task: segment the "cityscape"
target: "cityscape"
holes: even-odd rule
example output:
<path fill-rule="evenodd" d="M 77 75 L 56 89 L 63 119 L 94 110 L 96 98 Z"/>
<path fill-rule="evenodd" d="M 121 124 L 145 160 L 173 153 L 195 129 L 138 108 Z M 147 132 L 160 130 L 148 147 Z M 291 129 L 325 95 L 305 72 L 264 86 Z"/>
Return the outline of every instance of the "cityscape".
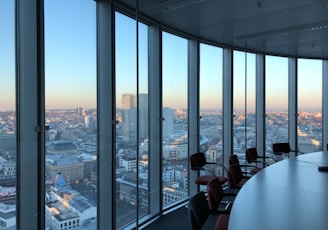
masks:
<path fill-rule="evenodd" d="M 45 183 L 47 191 L 45 195 L 46 206 L 45 211 L 46 217 L 45 221 L 47 229 L 96 229 L 97 204 L 97 109 L 87 109 L 78 107 L 73 109 L 53 110 L 46 111 L 46 125 L 50 126 L 46 134 L 46 168 Z M 122 108 L 117 109 L 116 146 L 116 194 L 117 210 L 116 217 L 118 227 L 123 227 L 129 218 L 133 221 L 138 207 L 139 215 L 147 215 L 149 206 L 148 201 L 149 192 L 148 175 L 148 149 L 147 102 L 148 94 L 139 94 L 139 130 L 136 129 L 136 96 L 125 93 L 122 97 Z M 186 110 L 165 107 L 162 112 L 165 119 L 163 126 L 162 157 L 163 206 L 167 206 L 188 196 L 188 138 L 187 127 L 188 115 Z M 5 226 L 9 229 L 15 229 L 15 220 L 16 210 L 15 206 L 16 190 L 15 186 L 16 170 L 16 164 L 15 111 L 0 111 L 0 177 L 1 181 L 0 194 L 0 226 Z M 201 112 L 200 131 L 200 150 L 205 152 L 210 161 L 222 161 L 223 154 L 222 137 L 222 112 L 214 110 L 205 110 Z M 299 113 L 298 138 L 299 150 L 303 152 L 311 152 L 321 150 L 322 120 L 320 112 L 307 112 Z M 233 153 L 244 159 L 245 149 L 256 145 L 255 115 L 254 111 L 249 113 L 245 117 L 245 110 L 235 111 L 233 127 Z M 272 143 L 288 141 L 288 112 L 269 112 L 266 118 L 266 154 L 273 156 L 271 147 Z M 215 172 L 222 173 L 222 168 Z M 138 192 L 136 188 L 138 183 Z"/>

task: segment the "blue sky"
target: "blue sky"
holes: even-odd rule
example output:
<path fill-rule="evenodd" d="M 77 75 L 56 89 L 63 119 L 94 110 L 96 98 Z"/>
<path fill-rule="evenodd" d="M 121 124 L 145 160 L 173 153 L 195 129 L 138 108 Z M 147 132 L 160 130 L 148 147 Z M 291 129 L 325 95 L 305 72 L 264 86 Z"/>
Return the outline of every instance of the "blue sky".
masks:
<path fill-rule="evenodd" d="M 78 107 L 95 108 L 96 104 L 96 2 L 92 0 L 45 0 L 45 40 L 46 108 L 73 108 Z M 167 33 L 163 33 L 163 105 L 175 108 L 187 108 L 187 40 L 175 36 Z M 136 24 L 134 20 L 117 13 L 116 17 L 116 89 L 117 105 L 120 106 L 122 92 L 136 94 Z M 15 73 L 14 14 L 14 0 L 1 0 L 0 5 L 0 34 L 5 36 L 0 36 L 0 109 L 14 108 L 15 98 Z M 222 107 L 222 59 L 222 49 L 201 44 L 200 86 L 201 102 L 201 108 Z M 266 97 L 267 107 L 276 108 L 287 108 L 287 96 L 288 84 L 287 80 L 288 68 L 288 58 L 267 56 L 266 61 Z M 316 60 L 305 60 L 299 59 L 299 107 L 321 107 L 321 75 L 322 71 L 321 62 Z M 147 36 L 147 27 L 139 22 L 139 93 L 148 93 L 147 76 L 148 63 Z M 241 52 L 235 52 L 234 107 L 243 107 L 245 92 L 245 55 Z M 253 91 L 255 84 L 255 55 L 251 54 L 247 56 L 247 104 L 249 108 L 255 105 L 255 95 Z"/>

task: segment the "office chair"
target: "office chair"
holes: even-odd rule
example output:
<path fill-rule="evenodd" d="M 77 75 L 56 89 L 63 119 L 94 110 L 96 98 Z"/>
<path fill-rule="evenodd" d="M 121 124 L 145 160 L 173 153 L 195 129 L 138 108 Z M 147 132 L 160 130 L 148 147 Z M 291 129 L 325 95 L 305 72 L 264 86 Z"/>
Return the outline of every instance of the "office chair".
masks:
<path fill-rule="evenodd" d="M 200 192 L 196 194 L 189 200 L 188 207 L 188 214 L 190 225 L 192 230 L 201 230 L 202 228 L 205 224 L 208 219 L 209 214 L 210 216 L 210 211 L 208 207 L 208 202 L 207 200 L 204 192 Z M 228 225 L 229 218 L 229 214 L 221 214 L 217 219 L 215 225 L 215 230 L 222 230 L 227 229 Z"/>
<path fill-rule="evenodd" d="M 221 184 L 223 184 L 227 182 L 228 180 L 226 177 L 222 176 L 218 176 L 214 174 L 211 170 L 207 169 L 206 170 L 206 165 L 218 165 L 217 163 L 213 162 L 207 162 L 205 156 L 206 155 L 202 152 L 198 152 L 191 155 L 190 154 L 190 159 L 191 169 L 199 172 L 202 171 L 207 171 L 211 173 L 212 174 L 206 175 L 202 175 L 195 179 L 195 183 L 199 185 L 207 185 L 207 183 L 215 178 L 217 178 L 219 179 Z"/>
<path fill-rule="evenodd" d="M 263 156 L 259 156 L 256 148 L 249 148 L 245 150 L 246 158 L 247 162 L 251 164 L 251 163 L 255 163 L 257 167 L 252 170 L 255 172 L 254 174 L 261 170 L 265 167 L 269 165 L 270 164 L 266 161 L 267 159 L 276 162 L 276 159 L 272 158 L 273 157 Z M 258 167 L 257 164 L 259 163 L 263 165 L 263 167 Z M 262 160 L 257 160 L 259 159 L 264 159 Z"/>
<path fill-rule="evenodd" d="M 236 158 L 232 154 L 229 158 L 229 163 L 230 165 L 228 171 L 228 180 L 230 188 L 241 188 L 250 178 L 250 176 L 244 174 L 242 170 L 240 165 L 236 163 L 234 164 L 230 164 L 230 158 L 232 159 Z"/>
<path fill-rule="evenodd" d="M 207 184 L 207 192 L 208 206 L 211 213 L 230 213 L 231 209 L 233 203 L 230 200 L 232 196 L 233 198 L 238 194 L 234 193 L 230 193 L 224 192 L 224 191 L 220 182 L 217 178 L 215 178 Z M 224 201 L 223 198 L 228 198 L 228 200 Z"/>
<path fill-rule="evenodd" d="M 273 153 L 279 156 L 282 156 L 283 154 L 287 154 L 288 158 L 289 156 L 291 151 L 292 152 L 304 154 L 303 152 L 296 150 L 292 150 L 290 147 L 290 146 L 289 142 L 284 142 L 282 143 L 275 143 L 272 145 Z"/>
<path fill-rule="evenodd" d="M 205 195 L 204 192 L 199 192 L 190 199 L 188 205 L 188 214 L 191 227 L 192 230 L 200 230 L 206 221 L 210 213 L 208 206 L 207 200 Z"/>
<path fill-rule="evenodd" d="M 228 230 L 228 226 L 230 215 L 231 214 L 221 214 L 218 218 L 216 222 L 215 228 L 213 229 L 218 230 Z"/>
<path fill-rule="evenodd" d="M 257 168 L 253 165 L 240 164 L 240 162 L 237 155 L 234 154 L 229 157 L 229 166 L 237 164 L 239 165 L 241 169 L 243 174 L 246 175 L 253 175 L 258 172 Z M 242 168 L 245 168 L 246 170 L 245 172 Z"/>

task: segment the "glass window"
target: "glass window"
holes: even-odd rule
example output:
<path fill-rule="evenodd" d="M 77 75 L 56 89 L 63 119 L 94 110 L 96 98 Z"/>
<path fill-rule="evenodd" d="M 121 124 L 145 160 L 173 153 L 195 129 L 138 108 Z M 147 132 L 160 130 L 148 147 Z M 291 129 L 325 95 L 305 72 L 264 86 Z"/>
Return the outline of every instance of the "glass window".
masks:
<path fill-rule="evenodd" d="M 147 26 L 138 22 L 139 44 L 136 44 L 137 40 L 137 34 L 136 21 L 120 13 L 116 13 L 115 27 L 116 71 L 116 114 L 118 122 L 116 129 L 116 185 L 117 191 L 116 196 L 116 216 L 117 228 L 121 228 L 136 221 L 143 216 L 149 213 L 149 182 L 148 159 L 149 155 L 148 148 L 148 38 Z"/>
<path fill-rule="evenodd" d="M 298 136 L 298 150 L 304 153 L 319 151 L 321 151 L 323 146 L 322 145 L 322 61 L 318 60 L 298 59 L 298 128 L 297 132 Z"/>
<path fill-rule="evenodd" d="M 80 219 L 80 225 L 86 224 L 96 230 L 96 222 L 89 223 L 91 219 L 96 219 L 97 213 L 97 128 L 97 116 L 96 99 L 97 95 L 96 46 L 96 2 L 88 0 L 45 0 L 45 103 L 46 109 L 45 114 L 46 124 L 50 128 L 46 135 L 46 160 L 45 164 L 46 178 L 46 199 L 45 216 L 46 228 L 54 228 L 56 220 L 66 224 L 69 218 Z M 79 201 L 83 203 L 85 210 L 81 215 L 74 212 L 74 205 L 79 205 Z M 60 218 L 51 218 L 56 214 L 60 215 Z"/>
<path fill-rule="evenodd" d="M 163 160 L 162 164 L 163 198 L 163 206 L 166 207 L 188 196 L 188 119 L 187 106 L 188 78 L 187 57 L 188 51 L 187 44 L 187 40 L 165 32 L 163 32 L 163 53 L 162 91 L 163 105 L 162 112 L 163 116 L 162 129 L 162 152 Z"/>
<path fill-rule="evenodd" d="M 275 143 L 288 142 L 288 90 L 288 59 L 286 58 L 270 56 L 266 56 L 265 80 L 266 114 L 265 128 L 266 132 L 266 149 L 267 153 L 272 153 L 272 144 Z"/>
<path fill-rule="evenodd" d="M 16 227 L 16 129 L 15 88 L 15 1 L 11 0 L 6 0 L 4 1 L 0 1 L 0 76 L 0 169 L 0 205 L 4 205 L 3 209 L 7 209 L 9 217 L 3 219 L 2 226 L 6 226 L 6 228 L 15 229 Z"/>
<path fill-rule="evenodd" d="M 237 51 L 234 51 L 233 68 L 233 112 L 234 116 L 233 121 L 233 153 L 238 155 L 239 160 L 244 161 L 245 159 L 245 152 L 246 148 L 256 147 L 256 134 L 255 105 L 256 90 L 255 79 L 255 56 L 254 54 Z"/>
<path fill-rule="evenodd" d="M 200 82 L 199 86 L 200 96 L 200 151 L 203 151 L 206 155 L 207 161 L 224 163 L 223 147 L 222 102 L 222 49 L 210 45 L 200 44 Z M 216 175 L 223 175 L 223 169 L 220 167 L 214 167 L 214 171 Z"/>

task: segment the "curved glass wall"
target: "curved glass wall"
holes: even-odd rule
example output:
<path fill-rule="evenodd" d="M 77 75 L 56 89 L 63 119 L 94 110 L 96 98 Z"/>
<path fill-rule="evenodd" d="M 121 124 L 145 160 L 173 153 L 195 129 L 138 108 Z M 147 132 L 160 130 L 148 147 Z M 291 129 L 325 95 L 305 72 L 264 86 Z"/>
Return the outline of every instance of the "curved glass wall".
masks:
<path fill-rule="evenodd" d="M 298 122 L 297 132 L 298 140 L 297 139 L 298 146 L 298 150 L 304 153 L 307 153 L 316 151 L 320 151 L 323 149 L 322 138 L 322 92 L 322 61 L 318 60 L 298 59 L 298 67 L 297 71 L 298 81 L 298 118 L 297 116 Z"/>
<path fill-rule="evenodd" d="M 188 197 L 188 115 L 187 107 L 188 99 L 187 94 L 188 84 L 187 57 L 188 51 L 187 44 L 187 40 L 163 31 L 162 36 L 162 105 L 163 103 L 162 114 L 163 117 L 162 126 L 162 203 L 163 207 L 167 207 Z"/>
<path fill-rule="evenodd" d="M 0 77 L 0 196 L 1 216 L 7 215 L 7 218 L 1 218 L 0 224 L 1 228 L 12 229 L 16 229 L 16 114 L 15 91 L 15 20 L 15 1 L 11 0 L 6 0 L 4 1 L 0 1 Z"/>
<path fill-rule="evenodd" d="M 46 180 L 44 184 L 47 190 L 46 199 L 46 227 L 51 227 L 55 219 L 60 219 L 59 207 L 51 206 L 55 199 L 59 200 L 67 210 L 74 197 L 86 198 L 90 212 L 81 219 L 73 213 L 75 222 L 71 221 L 71 227 L 84 225 L 96 230 L 97 195 L 99 195 L 98 178 L 114 176 L 115 182 L 113 193 L 107 195 L 114 200 L 113 215 L 116 229 L 120 229 L 139 226 L 152 217 L 187 199 L 189 195 L 189 182 L 188 147 L 189 139 L 188 126 L 190 122 L 188 115 L 188 40 L 184 38 L 158 30 L 162 36 L 162 54 L 159 65 L 162 76 L 160 96 L 162 101 L 161 137 L 154 137 L 161 145 L 161 150 L 150 154 L 148 146 L 150 141 L 148 124 L 153 108 L 148 107 L 149 91 L 148 60 L 155 57 L 149 56 L 148 26 L 115 11 L 115 22 L 113 26 L 115 37 L 114 75 L 115 85 L 111 90 L 115 95 L 116 101 L 114 105 L 116 112 L 115 146 L 111 147 L 116 151 L 111 162 L 105 162 L 114 166 L 113 175 L 97 175 L 97 153 L 96 99 L 97 92 L 96 75 L 96 1 L 57 1 L 45 0 L 45 84 L 46 124 L 50 129 L 46 134 Z M 322 68 L 322 60 L 297 59 L 297 94 L 291 96 L 297 99 L 297 105 L 290 100 L 289 81 L 294 77 L 288 76 L 288 58 L 273 56 L 265 56 L 265 100 L 265 128 L 265 137 L 261 140 L 256 140 L 255 102 L 256 102 L 255 54 L 233 50 L 233 94 L 226 96 L 233 106 L 234 119 L 225 125 L 221 116 L 224 109 L 222 91 L 223 67 L 231 67 L 223 59 L 223 49 L 210 45 L 200 44 L 199 81 L 199 108 L 201 117 L 200 122 L 200 149 L 208 153 L 210 160 L 222 162 L 222 158 L 229 156 L 231 152 L 222 153 L 223 127 L 233 128 L 230 134 L 234 139 L 234 152 L 243 156 L 245 148 L 256 146 L 256 142 L 264 140 L 267 155 L 272 153 L 272 143 L 291 141 L 289 108 L 298 108 L 297 127 L 297 140 L 299 150 L 306 152 L 322 150 L 322 105 Z M 0 38 L 0 89 L 0 128 L 1 142 L 0 154 L 6 164 L 1 176 L 13 176 L 15 169 L 15 98 L 14 1 L 0 1 L 0 34 L 6 34 Z M 161 175 L 151 175 L 148 163 L 152 156 L 161 156 L 161 162 L 153 167 L 160 167 Z M 63 184 L 70 193 L 62 198 L 59 192 Z M 161 177 L 160 185 L 155 188 L 151 187 L 151 182 Z M 0 185 L 5 186 L 5 181 L 1 180 Z M 66 224 L 56 220 L 55 224 Z"/>

